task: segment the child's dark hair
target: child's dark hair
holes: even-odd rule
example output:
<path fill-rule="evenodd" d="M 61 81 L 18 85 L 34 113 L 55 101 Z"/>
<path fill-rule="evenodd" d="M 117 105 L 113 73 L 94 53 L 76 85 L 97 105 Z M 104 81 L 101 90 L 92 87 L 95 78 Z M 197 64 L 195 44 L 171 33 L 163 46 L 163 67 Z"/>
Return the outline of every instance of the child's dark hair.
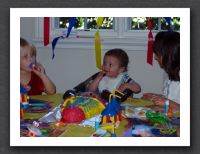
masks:
<path fill-rule="evenodd" d="M 27 42 L 24 38 L 20 38 L 20 47 L 23 47 L 29 45 L 28 40 Z"/>
<path fill-rule="evenodd" d="M 129 62 L 129 58 L 127 54 L 124 50 L 116 48 L 114 49 L 112 49 L 106 52 L 105 55 L 106 56 L 113 56 L 119 60 L 120 64 L 120 66 L 125 68 L 125 71 L 127 71 L 128 64 Z"/>
<path fill-rule="evenodd" d="M 168 75 L 169 79 L 172 80 L 176 81 L 180 81 L 179 70 L 180 72 L 180 33 L 172 31 L 166 31 L 164 32 L 158 32 L 155 38 L 155 40 L 153 44 L 153 51 L 156 55 L 157 57 L 161 58 L 163 70 L 164 69 Z"/>

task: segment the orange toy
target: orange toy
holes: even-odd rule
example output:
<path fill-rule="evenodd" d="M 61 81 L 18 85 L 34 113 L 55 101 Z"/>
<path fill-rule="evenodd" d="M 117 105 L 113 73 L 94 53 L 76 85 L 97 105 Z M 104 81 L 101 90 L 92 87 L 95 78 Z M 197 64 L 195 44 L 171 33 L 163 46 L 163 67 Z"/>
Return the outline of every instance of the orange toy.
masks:
<path fill-rule="evenodd" d="M 167 115 L 168 118 L 171 118 L 172 116 L 172 111 L 173 109 L 171 103 L 169 103 L 169 109 Z"/>

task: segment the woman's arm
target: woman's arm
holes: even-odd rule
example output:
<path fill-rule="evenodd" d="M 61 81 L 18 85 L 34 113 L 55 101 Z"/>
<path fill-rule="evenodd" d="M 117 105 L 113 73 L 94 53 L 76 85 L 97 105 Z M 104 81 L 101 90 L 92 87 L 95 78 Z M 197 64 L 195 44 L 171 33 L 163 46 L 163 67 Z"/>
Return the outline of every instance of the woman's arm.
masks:
<path fill-rule="evenodd" d="M 152 101 L 154 104 L 154 105 L 163 106 L 164 108 L 166 100 L 170 100 L 169 101 L 173 109 L 178 110 L 180 110 L 180 104 L 177 103 L 164 97 L 163 95 L 151 93 L 146 93 L 140 98 Z"/>

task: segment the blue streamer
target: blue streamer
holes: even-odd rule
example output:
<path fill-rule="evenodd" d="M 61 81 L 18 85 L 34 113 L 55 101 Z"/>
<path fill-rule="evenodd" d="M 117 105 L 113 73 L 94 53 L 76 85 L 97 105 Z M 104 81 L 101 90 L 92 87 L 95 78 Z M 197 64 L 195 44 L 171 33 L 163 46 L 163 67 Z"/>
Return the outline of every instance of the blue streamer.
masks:
<path fill-rule="evenodd" d="M 52 58 L 53 60 L 55 56 L 54 49 L 55 51 L 55 47 L 57 43 L 60 38 L 65 38 L 69 37 L 70 33 L 72 29 L 75 24 L 76 20 L 76 17 L 71 17 L 70 20 L 68 29 L 67 34 L 67 36 L 64 32 L 63 36 L 60 36 L 53 39 L 52 44 L 52 51 L 53 53 Z"/>
<path fill-rule="evenodd" d="M 55 38 L 54 39 L 52 42 L 52 48 L 53 54 L 52 59 L 54 59 L 55 53 L 54 55 L 54 50 L 58 40 L 64 36 L 60 36 Z"/>
<path fill-rule="evenodd" d="M 164 17 L 165 21 L 168 23 L 169 27 L 169 31 L 171 31 L 172 30 L 171 25 L 171 17 Z"/>
<path fill-rule="evenodd" d="M 70 20 L 68 29 L 67 36 L 65 37 L 69 37 L 71 31 L 76 21 L 76 17 L 71 17 Z"/>

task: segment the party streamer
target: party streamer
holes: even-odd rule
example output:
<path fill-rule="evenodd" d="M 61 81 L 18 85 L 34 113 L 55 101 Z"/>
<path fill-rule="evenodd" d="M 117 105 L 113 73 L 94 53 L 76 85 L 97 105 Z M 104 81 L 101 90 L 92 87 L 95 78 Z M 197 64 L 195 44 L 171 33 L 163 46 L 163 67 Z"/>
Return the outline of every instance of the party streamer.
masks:
<path fill-rule="evenodd" d="M 44 25 L 43 29 L 44 27 L 43 32 L 43 36 L 44 46 L 47 46 L 49 44 L 49 40 L 50 26 L 50 17 L 44 17 Z"/>
<path fill-rule="evenodd" d="M 150 63 L 148 64 L 153 65 L 153 38 L 152 29 L 152 25 L 151 21 L 149 17 L 145 18 L 147 19 L 148 25 L 148 29 L 150 30 L 148 34 L 148 42 L 147 57 L 147 63 Z"/>
<path fill-rule="evenodd" d="M 95 46 L 96 60 L 96 67 L 99 69 L 101 69 L 101 41 L 99 32 L 99 28 L 102 24 L 103 20 L 103 17 L 98 17 L 97 20 L 97 27 L 96 25 L 97 29 L 97 30 L 95 34 Z"/>
<path fill-rule="evenodd" d="M 70 20 L 68 29 L 67 34 L 67 36 L 65 33 L 61 36 L 54 38 L 52 42 L 52 51 L 53 53 L 52 58 L 53 60 L 55 56 L 54 49 L 55 51 L 55 47 L 57 43 L 60 38 L 64 39 L 69 37 L 71 31 L 74 26 L 76 21 L 76 17 L 71 17 Z"/>
<path fill-rule="evenodd" d="M 101 69 L 101 42 L 100 37 L 98 29 L 95 34 L 95 44 L 96 58 L 96 65 L 98 69 Z"/>
<path fill-rule="evenodd" d="M 169 27 L 168 31 L 169 30 L 170 32 L 172 30 L 171 25 L 171 17 L 164 17 L 165 21 L 168 23 Z"/>

